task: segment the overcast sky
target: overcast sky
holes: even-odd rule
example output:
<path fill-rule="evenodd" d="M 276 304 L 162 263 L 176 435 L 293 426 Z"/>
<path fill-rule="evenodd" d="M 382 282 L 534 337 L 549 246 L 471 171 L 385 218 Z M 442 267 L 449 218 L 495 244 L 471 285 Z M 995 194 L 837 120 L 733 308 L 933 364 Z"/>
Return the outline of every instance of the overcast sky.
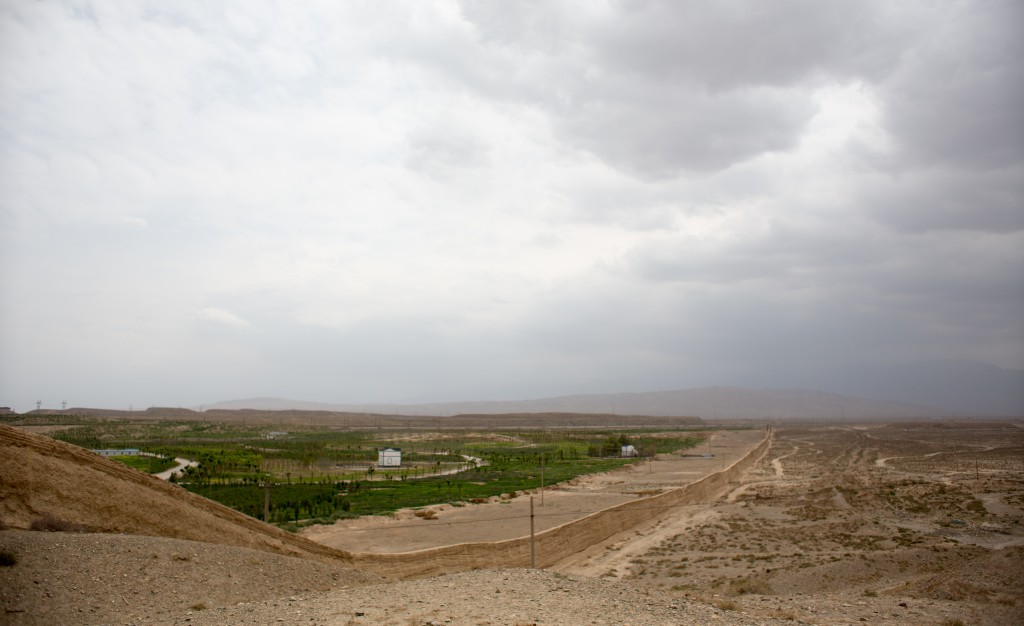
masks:
<path fill-rule="evenodd" d="M 711 385 L 800 386 L 822 371 L 846 366 L 960 359 L 1024 369 L 1024 5 L 1018 1 L 920 2 L 791 0 L 583 2 L 74 2 L 2 0 L 0 12 L 0 403 L 22 410 L 42 406 L 189 406 L 255 395 L 333 402 L 384 402 L 524 398 L 579 393 L 658 390 Z"/>

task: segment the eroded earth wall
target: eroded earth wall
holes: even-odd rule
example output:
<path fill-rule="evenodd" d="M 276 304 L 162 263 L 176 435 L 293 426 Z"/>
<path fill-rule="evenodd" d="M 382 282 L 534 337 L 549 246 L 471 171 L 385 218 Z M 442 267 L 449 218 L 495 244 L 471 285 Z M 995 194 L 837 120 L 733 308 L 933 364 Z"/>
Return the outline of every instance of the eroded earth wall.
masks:
<path fill-rule="evenodd" d="M 637 499 L 608 508 L 535 535 L 536 566 L 546 567 L 615 535 L 662 516 L 677 506 L 707 501 L 719 495 L 755 463 L 771 447 L 770 431 L 757 446 L 727 468 L 692 483 L 653 496 Z M 370 554 L 356 553 L 351 555 L 358 567 L 401 578 L 415 578 L 459 571 L 488 568 L 529 567 L 532 558 L 529 536 L 500 542 L 467 543 L 404 553 Z"/>
<path fill-rule="evenodd" d="M 351 553 L 331 548 L 279 529 L 149 475 L 76 446 L 0 424 L 0 523 L 11 528 L 28 528 L 35 520 L 50 518 L 86 527 L 91 531 L 160 536 L 256 549 L 290 556 L 343 563 L 390 577 L 413 578 L 494 567 L 529 567 L 531 559 L 530 537 L 497 542 L 459 544 L 414 552 L 379 554 Z M 695 482 L 655 495 L 623 503 L 535 535 L 536 565 L 544 568 L 610 537 L 666 514 L 675 506 L 710 500 L 736 480 L 770 447 L 770 432 L 753 450 L 727 468 Z"/>

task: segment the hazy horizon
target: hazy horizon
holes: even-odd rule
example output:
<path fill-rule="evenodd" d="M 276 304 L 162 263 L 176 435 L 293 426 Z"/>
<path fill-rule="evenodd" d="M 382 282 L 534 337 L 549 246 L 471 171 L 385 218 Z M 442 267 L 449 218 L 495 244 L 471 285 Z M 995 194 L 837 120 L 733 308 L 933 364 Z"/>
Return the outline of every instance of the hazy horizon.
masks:
<path fill-rule="evenodd" d="M 1015 386 L 1024 367 L 1024 234 L 1024 5 L 1010 0 L 953 3 L 735 2 L 492 3 L 450 1 L 358 4 L 67 1 L 0 4 L 0 406 L 185 406 L 260 395 L 339 403 L 399 403 L 528 398 L 721 386 L 798 388 L 982 403 L 997 390 L 1006 406 L 1024 406 Z"/>

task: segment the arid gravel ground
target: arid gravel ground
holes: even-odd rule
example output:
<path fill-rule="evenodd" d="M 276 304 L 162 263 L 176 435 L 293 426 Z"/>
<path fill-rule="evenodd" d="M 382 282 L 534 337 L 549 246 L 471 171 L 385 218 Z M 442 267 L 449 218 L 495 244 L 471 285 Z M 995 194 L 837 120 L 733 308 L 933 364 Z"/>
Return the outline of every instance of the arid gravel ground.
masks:
<path fill-rule="evenodd" d="M 619 582 L 526 569 L 484 570 L 410 581 L 385 582 L 379 577 L 325 564 L 242 549 L 174 539 L 102 534 L 0 530 L 0 550 L 18 555 L 15 566 L 0 567 L 0 600 L 5 608 L 1 623 L 13 626 L 129 624 L 138 626 L 266 624 L 375 625 L 423 625 L 624 624 L 645 625 L 713 623 L 743 625 L 785 623 L 751 617 Z"/>
<path fill-rule="evenodd" d="M 530 624 L 659 626 L 677 624 L 781 625 L 786 621 L 730 613 L 701 603 L 675 599 L 628 584 L 560 574 L 541 570 L 506 569 L 468 572 L 435 578 L 356 588 L 313 595 L 303 599 L 289 598 L 192 614 L 190 623 L 199 626 L 226 624 L 304 624 L 406 626 L 430 625 L 523 626 Z"/>
<path fill-rule="evenodd" d="M 553 567 L 562 572 L 624 580 L 683 597 L 730 606 L 759 615 L 788 617 L 809 623 L 942 624 L 1024 624 L 1024 429 L 1009 423 L 957 425 L 929 422 L 855 427 L 795 427 L 778 429 L 771 450 L 751 472 L 718 502 L 683 507 L 655 523 L 611 539 Z"/>
<path fill-rule="evenodd" d="M 546 570 L 508 569 L 480 570 L 416 580 L 390 581 L 343 566 L 240 548 L 155 537 L 58 532 L 0 531 L 0 551 L 16 562 L 0 565 L 1 624 L 312 624 L 473 625 L 578 624 L 914 624 L 939 626 L 1024 624 L 1024 430 L 1019 423 L 919 422 L 893 425 L 781 427 L 761 461 L 714 500 L 675 508 L 655 521 L 613 537 Z M 605 478 L 611 491 L 629 491 L 629 480 L 643 477 L 640 468 Z"/>
<path fill-rule="evenodd" d="M 383 582 L 381 577 L 340 566 L 246 549 L 175 539 L 129 535 L 9 530 L 0 531 L 0 550 L 15 555 L 17 564 L 0 568 L 0 599 L 4 612 L 0 622 L 14 626 L 24 624 L 149 624 L 164 619 L 168 623 L 179 623 L 189 611 L 234 604 Z"/>

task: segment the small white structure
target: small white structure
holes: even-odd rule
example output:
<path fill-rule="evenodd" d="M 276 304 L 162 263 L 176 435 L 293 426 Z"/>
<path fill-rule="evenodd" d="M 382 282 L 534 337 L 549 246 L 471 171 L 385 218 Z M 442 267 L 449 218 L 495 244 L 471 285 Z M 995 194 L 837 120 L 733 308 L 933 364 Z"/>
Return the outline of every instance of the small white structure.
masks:
<path fill-rule="evenodd" d="M 139 455 L 140 451 L 137 449 L 96 449 L 91 451 L 102 456 L 134 456 Z"/>
<path fill-rule="evenodd" d="M 401 467 L 401 450 L 396 448 L 383 448 L 378 450 L 378 467 Z"/>
<path fill-rule="evenodd" d="M 630 444 L 621 446 L 621 457 L 625 458 L 638 456 L 638 452 L 634 446 Z"/>

